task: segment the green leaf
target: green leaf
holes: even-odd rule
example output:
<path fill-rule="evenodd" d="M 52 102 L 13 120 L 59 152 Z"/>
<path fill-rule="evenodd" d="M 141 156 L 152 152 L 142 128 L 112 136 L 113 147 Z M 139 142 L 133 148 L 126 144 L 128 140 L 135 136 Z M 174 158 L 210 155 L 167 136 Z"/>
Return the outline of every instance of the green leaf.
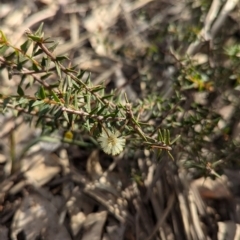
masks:
<path fill-rule="evenodd" d="M 82 70 L 81 69 L 77 75 L 77 78 L 80 79 L 82 79 L 83 76 L 86 71 Z"/>
<path fill-rule="evenodd" d="M 170 158 L 174 161 L 174 157 L 172 155 L 168 150 L 167 152 Z"/>
<path fill-rule="evenodd" d="M 66 72 L 68 72 L 76 74 L 76 70 L 73 69 L 73 67 L 69 68 L 66 68 Z"/>
<path fill-rule="evenodd" d="M 71 95 L 71 89 L 68 89 L 70 90 L 66 92 L 64 98 L 65 102 L 65 106 L 68 106 L 69 104 L 70 99 Z"/>
<path fill-rule="evenodd" d="M 46 61 L 47 59 L 46 64 L 46 70 L 48 71 L 51 65 L 51 59 L 52 58 L 48 57 L 47 57 Z"/>
<path fill-rule="evenodd" d="M 46 98 L 46 94 L 44 89 L 43 86 L 40 86 L 39 90 L 38 93 L 39 91 L 39 96 L 41 99 L 45 99 Z"/>
<path fill-rule="evenodd" d="M 33 62 L 32 65 L 32 69 L 36 72 L 40 71 L 39 70 L 38 66 Z"/>
<path fill-rule="evenodd" d="M 41 61 L 41 65 L 44 69 L 46 66 L 46 59 L 43 57 Z"/>
<path fill-rule="evenodd" d="M 104 100 L 102 99 L 108 99 L 113 97 L 115 95 L 113 94 L 109 94 L 104 96 L 100 99 Z"/>
<path fill-rule="evenodd" d="M 4 45 L 0 47 L 0 55 L 4 55 L 4 54 L 9 47 L 5 45 Z"/>
<path fill-rule="evenodd" d="M 64 117 L 69 124 L 69 122 L 68 113 L 64 111 L 63 114 Z"/>
<path fill-rule="evenodd" d="M 59 43 L 58 42 L 48 48 L 49 51 L 53 52 L 55 50 Z"/>
<path fill-rule="evenodd" d="M 158 141 L 163 143 L 164 141 L 164 140 L 161 130 L 159 128 L 158 133 Z"/>
<path fill-rule="evenodd" d="M 56 61 L 60 62 L 64 60 L 68 60 L 70 59 L 66 56 L 64 55 L 62 56 L 58 56 L 56 57 Z"/>
<path fill-rule="evenodd" d="M 84 96 L 84 99 L 87 104 L 85 105 L 88 112 L 92 111 L 91 110 L 91 96 L 92 95 L 88 94 Z"/>
<path fill-rule="evenodd" d="M 28 83 L 31 88 L 35 82 L 35 78 L 34 80 L 33 76 L 30 75 L 26 77 L 28 77 L 28 82 L 27 85 Z"/>
<path fill-rule="evenodd" d="M 28 113 L 29 113 L 33 110 L 33 106 L 32 106 L 35 101 L 34 100 L 30 100 L 28 104 Z"/>
<path fill-rule="evenodd" d="M 48 72 L 50 73 L 44 74 L 46 75 L 41 76 L 41 80 L 44 80 L 48 78 L 48 77 L 52 75 L 52 73 Z M 53 86 L 52 84 L 51 86 Z M 55 85 L 55 87 L 56 87 L 56 86 Z"/>
<path fill-rule="evenodd" d="M 20 96 L 24 96 L 24 92 L 20 85 L 19 84 L 17 91 L 18 95 Z"/>
<path fill-rule="evenodd" d="M 171 145 L 175 143 L 181 136 L 182 135 L 177 135 L 170 143 Z"/>
<path fill-rule="evenodd" d="M 56 112 L 59 110 L 59 105 L 55 105 L 51 106 L 51 110 L 50 108 L 49 114 L 55 117 Z"/>
<path fill-rule="evenodd" d="M 72 83 L 75 89 L 79 91 L 80 91 L 82 87 L 81 88 L 81 84 L 80 86 L 76 81 L 72 79 Z"/>
<path fill-rule="evenodd" d="M 41 126 L 41 125 L 44 126 L 44 125 L 42 125 L 42 120 L 43 122 L 43 116 L 42 116 L 38 118 L 35 124 L 35 127 Z"/>
<path fill-rule="evenodd" d="M 79 65 L 76 65 L 72 66 L 69 68 L 68 69 L 69 72 L 72 72 L 76 74 L 79 73 L 76 71 L 79 69 L 78 66 Z M 69 59 L 69 58 L 68 57 L 68 59 Z M 76 69 L 77 69 L 77 70 L 76 70 Z"/>
<path fill-rule="evenodd" d="M 21 87 L 24 82 L 27 76 L 28 75 L 23 74 L 25 75 L 22 75 L 21 80 L 19 84 Z M 26 89 L 26 88 L 25 87 L 25 89 Z"/>
<path fill-rule="evenodd" d="M 68 85 L 69 88 L 73 88 L 72 87 L 73 83 L 72 85 L 72 80 L 70 76 L 68 74 L 67 76 L 67 81 L 66 81 Z"/>
<path fill-rule="evenodd" d="M 105 89 L 105 86 L 101 85 L 97 86 L 93 86 L 95 87 L 91 89 L 92 91 L 93 92 L 97 92 L 103 89 Z"/>
<path fill-rule="evenodd" d="M 33 43 L 33 47 L 32 56 L 34 56 L 34 55 L 39 48 L 39 47 L 34 41 Z"/>
<path fill-rule="evenodd" d="M 78 97 L 76 93 L 74 96 L 74 105 L 75 109 L 78 109 Z"/>
<path fill-rule="evenodd" d="M 164 141 L 163 141 L 166 145 L 167 137 L 167 132 L 165 128 L 163 131 L 163 137 Z"/>
<path fill-rule="evenodd" d="M 71 114 L 72 120 L 73 124 L 77 118 L 78 115 L 74 114 Z"/>
<path fill-rule="evenodd" d="M 91 128 L 91 126 L 88 118 L 85 123 L 85 126 L 88 132 L 90 132 Z"/>
<path fill-rule="evenodd" d="M 42 31 L 44 23 L 42 22 L 39 27 L 35 33 L 35 35 L 39 37 L 42 36 Z"/>
<path fill-rule="evenodd" d="M 28 99 L 21 97 L 18 101 L 17 105 L 25 104 L 28 103 Z"/>
<path fill-rule="evenodd" d="M 29 38 L 33 40 L 35 42 L 40 42 L 41 43 L 43 39 L 42 38 L 42 37 L 37 36 L 30 34 L 29 33 L 28 38 Z"/>
<path fill-rule="evenodd" d="M 66 79 L 66 77 L 64 80 L 60 82 L 59 87 L 60 90 L 61 88 L 62 92 L 66 93 L 68 90 L 69 89 L 68 82 Z"/>
<path fill-rule="evenodd" d="M 17 69 L 20 70 L 23 68 L 24 63 L 28 62 L 30 60 L 21 53 L 19 53 L 17 60 Z"/>
<path fill-rule="evenodd" d="M 32 107 L 40 105 L 46 103 L 42 100 L 39 100 L 35 101 L 32 105 Z"/>
<path fill-rule="evenodd" d="M 59 83 L 52 83 L 54 84 L 49 84 L 49 89 L 59 88 L 57 87 L 59 87 Z M 50 75 L 51 75 L 51 74 L 50 73 Z"/>
<path fill-rule="evenodd" d="M 15 51 L 11 53 L 7 56 L 4 58 L 8 61 L 12 61 L 16 56 L 16 52 Z"/>
<path fill-rule="evenodd" d="M 46 37 L 43 41 L 43 43 L 54 43 L 53 39 L 52 41 L 50 37 L 47 38 Z"/>
<path fill-rule="evenodd" d="M 0 32 L 0 44 L 5 43 L 7 43 L 7 39 L 5 35 L 1 29 Z"/>
<path fill-rule="evenodd" d="M 91 78 L 90 80 L 91 74 L 92 73 L 88 73 L 88 76 L 86 80 L 86 84 L 90 84 L 91 82 Z"/>
<path fill-rule="evenodd" d="M 38 49 L 35 53 L 34 51 L 34 56 L 36 56 L 42 54 L 44 51 L 42 49 Z"/>
<path fill-rule="evenodd" d="M 96 113 L 99 109 L 99 107 L 97 107 L 93 109 L 89 114 L 91 115 Z M 99 115 L 100 115 L 100 114 L 99 113 Z"/>
<path fill-rule="evenodd" d="M 61 103 L 60 99 L 58 97 L 54 91 L 51 91 L 51 95 L 56 102 Z"/>
<path fill-rule="evenodd" d="M 57 108 L 54 114 L 54 118 L 57 119 L 58 119 L 62 116 L 63 112 L 60 106 L 58 109 Z"/>
<path fill-rule="evenodd" d="M 20 47 L 21 49 L 24 53 L 25 54 L 31 45 L 32 44 L 32 40 L 31 42 L 29 39 L 23 43 Z"/>
<path fill-rule="evenodd" d="M 97 113 L 97 115 L 101 115 L 103 112 L 107 107 L 105 104 Z"/>
<path fill-rule="evenodd" d="M 168 130 L 166 130 L 166 139 L 165 143 L 168 145 L 170 145 L 170 131 Z"/>
<path fill-rule="evenodd" d="M 60 79 L 62 76 L 60 66 L 58 64 L 57 62 L 55 66 L 56 66 L 57 73 Z"/>
<path fill-rule="evenodd" d="M 50 110 L 50 106 L 46 104 L 47 105 L 42 106 L 44 107 L 40 109 L 42 110 L 39 111 L 39 116 L 46 116 L 46 115 L 49 111 Z"/>

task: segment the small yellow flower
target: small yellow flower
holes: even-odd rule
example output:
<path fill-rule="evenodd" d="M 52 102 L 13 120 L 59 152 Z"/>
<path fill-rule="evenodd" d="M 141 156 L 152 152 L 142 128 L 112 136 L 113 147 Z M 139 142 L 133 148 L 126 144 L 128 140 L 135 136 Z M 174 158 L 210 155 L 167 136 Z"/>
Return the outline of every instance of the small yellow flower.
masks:
<path fill-rule="evenodd" d="M 69 139 L 67 140 L 72 140 L 73 138 L 73 133 L 70 131 L 66 131 L 64 134 L 64 138 Z"/>
<path fill-rule="evenodd" d="M 125 146 L 125 139 L 124 139 L 118 136 L 120 136 L 120 132 L 116 130 L 112 131 L 103 129 L 103 130 L 98 140 L 104 152 L 108 154 L 116 155 L 123 151 L 123 147 Z"/>

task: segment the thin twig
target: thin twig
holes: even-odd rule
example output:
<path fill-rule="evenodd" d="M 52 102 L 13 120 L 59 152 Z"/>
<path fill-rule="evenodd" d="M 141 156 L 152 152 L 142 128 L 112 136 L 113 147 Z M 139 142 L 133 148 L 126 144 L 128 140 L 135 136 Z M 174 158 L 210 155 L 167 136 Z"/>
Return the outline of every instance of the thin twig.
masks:
<path fill-rule="evenodd" d="M 169 198 L 167 207 L 164 212 L 162 216 L 158 221 L 155 227 L 154 228 L 153 232 L 151 234 L 147 239 L 147 240 L 151 240 L 155 235 L 166 219 L 170 212 L 172 208 L 175 201 L 175 197 L 174 193 L 172 193 Z"/>

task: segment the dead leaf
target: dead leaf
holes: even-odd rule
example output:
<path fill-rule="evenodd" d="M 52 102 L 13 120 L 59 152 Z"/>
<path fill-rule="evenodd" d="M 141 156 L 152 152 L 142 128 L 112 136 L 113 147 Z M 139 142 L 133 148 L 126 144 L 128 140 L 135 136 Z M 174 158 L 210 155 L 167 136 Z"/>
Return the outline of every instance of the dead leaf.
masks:
<path fill-rule="evenodd" d="M 103 228 L 104 225 L 107 217 L 107 211 L 101 211 L 103 212 L 93 213 L 88 215 L 86 220 L 84 224 L 84 228 L 85 230 L 83 234 L 82 240 L 101 240 L 101 239 Z"/>
<path fill-rule="evenodd" d="M 239 240 L 240 238 L 240 225 L 235 223 L 232 221 L 227 221 L 223 222 L 218 222 L 218 240 Z"/>
<path fill-rule="evenodd" d="M 213 180 L 210 178 L 205 178 L 203 177 L 193 181 L 192 184 L 194 188 L 195 186 L 198 190 L 202 198 L 206 198 L 217 199 L 227 198 L 227 199 L 232 197 L 232 195 L 227 185 L 227 177 L 223 175 L 222 174 L 221 178 L 217 178 L 214 180 Z"/>
<path fill-rule="evenodd" d="M 34 240 L 40 237 L 41 239 L 50 240 L 54 239 L 63 240 L 69 240 L 71 239 L 65 227 L 59 224 L 58 225 L 59 220 L 59 216 L 57 214 L 57 210 L 53 204 L 41 196 L 36 194 L 29 195 L 24 198 L 20 207 L 16 212 L 14 216 L 11 228 L 12 232 L 11 233 L 11 239 L 16 240 L 19 233 L 23 232 L 26 240 Z"/>
<path fill-rule="evenodd" d="M 25 173 L 25 175 L 29 183 L 33 184 L 36 186 L 41 186 L 45 184 L 51 180 L 55 175 L 59 173 L 61 169 L 60 168 L 59 166 L 49 166 L 44 163 L 41 163 L 36 165 L 31 169 Z"/>
<path fill-rule="evenodd" d="M 92 180 L 98 180 L 103 173 L 103 171 L 99 161 L 99 152 L 98 150 L 94 150 L 89 157 L 87 161 L 87 164 L 86 169 L 87 167 L 87 172 L 90 176 Z"/>

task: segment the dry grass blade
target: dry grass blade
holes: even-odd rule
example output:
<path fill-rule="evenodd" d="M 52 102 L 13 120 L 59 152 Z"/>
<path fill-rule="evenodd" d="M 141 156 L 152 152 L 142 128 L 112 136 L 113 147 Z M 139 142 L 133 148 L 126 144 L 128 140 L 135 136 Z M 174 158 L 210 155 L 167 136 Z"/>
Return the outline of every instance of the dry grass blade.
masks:
<path fill-rule="evenodd" d="M 169 198 L 167 207 L 166 208 L 163 213 L 163 214 L 159 220 L 158 221 L 151 234 L 147 239 L 148 240 L 154 239 L 153 238 L 164 222 L 172 209 L 175 201 L 175 197 L 174 193 L 172 193 Z"/>

